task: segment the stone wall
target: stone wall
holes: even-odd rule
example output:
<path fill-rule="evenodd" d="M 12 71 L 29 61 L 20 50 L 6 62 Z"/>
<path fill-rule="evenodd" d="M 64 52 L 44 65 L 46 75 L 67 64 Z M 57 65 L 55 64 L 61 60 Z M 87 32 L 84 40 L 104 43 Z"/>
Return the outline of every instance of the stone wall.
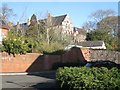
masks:
<path fill-rule="evenodd" d="M 101 60 L 109 60 L 117 63 L 120 64 L 120 52 L 108 50 L 90 50 L 90 61 Z"/>

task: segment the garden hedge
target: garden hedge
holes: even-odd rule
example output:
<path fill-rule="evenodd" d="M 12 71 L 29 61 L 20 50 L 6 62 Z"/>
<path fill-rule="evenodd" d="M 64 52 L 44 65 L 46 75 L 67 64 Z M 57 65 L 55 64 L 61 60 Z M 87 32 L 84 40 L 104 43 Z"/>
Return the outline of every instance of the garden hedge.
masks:
<path fill-rule="evenodd" d="M 59 86 L 64 89 L 64 88 L 68 88 L 65 90 L 79 90 L 83 89 L 85 90 L 89 89 L 102 90 L 116 90 L 120 89 L 120 69 L 114 68 L 110 69 L 103 67 L 99 68 L 93 67 L 94 68 L 82 67 L 66 67 L 62 68 L 59 68 L 56 73 L 56 80 Z"/>

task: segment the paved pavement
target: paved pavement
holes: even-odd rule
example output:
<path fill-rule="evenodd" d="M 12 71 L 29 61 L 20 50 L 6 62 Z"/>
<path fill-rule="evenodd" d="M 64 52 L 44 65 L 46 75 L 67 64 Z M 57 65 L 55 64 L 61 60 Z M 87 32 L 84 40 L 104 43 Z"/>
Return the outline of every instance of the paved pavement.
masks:
<path fill-rule="evenodd" d="M 2 87 L 3 89 L 1 90 L 39 90 L 44 89 L 57 88 L 55 78 L 55 71 L 51 71 L 53 72 L 43 72 L 34 74 L 22 75 L 2 75 Z"/>

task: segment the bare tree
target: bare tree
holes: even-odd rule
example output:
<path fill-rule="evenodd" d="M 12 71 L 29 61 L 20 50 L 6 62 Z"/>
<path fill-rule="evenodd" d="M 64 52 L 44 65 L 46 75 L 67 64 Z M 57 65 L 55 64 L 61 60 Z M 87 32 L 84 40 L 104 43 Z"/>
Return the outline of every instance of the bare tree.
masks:
<path fill-rule="evenodd" d="M 0 6 L 0 15 L 4 21 L 5 20 L 8 21 L 9 19 L 9 17 L 14 16 L 16 15 L 13 13 L 13 9 L 10 8 L 10 6 L 9 8 L 7 4 L 3 4 L 1 8 Z"/>
<path fill-rule="evenodd" d="M 95 28 L 96 24 L 96 23 L 92 21 L 89 21 L 85 23 L 84 22 L 83 27 L 88 33 Z"/>
<path fill-rule="evenodd" d="M 90 13 L 92 14 L 88 17 L 93 18 L 94 21 L 97 22 L 101 21 L 102 20 L 107 17 L 112 16 L 113 16 L 117 13 L 115 11 L 111 9 L 106 9 L 108 10 L 98 10 L 92 13 Z"/>
<path fill-rule="evenodd" d="M 30 20 L 28 19 L 27 21 L 26 11 L 27 13 L 27 7 L 24 7 L 24 11 L 22 13 L 21 17 L 19 17 L 17 22 L 16 29 L 16 30 L 20 35 L 25 36 L 27 29 L 28 24 Z M 23 23 L 21 25 L 21 22 L 25 22 Z"/>
<path fill-rule="evenodd" d="M 52 17 L 49 12 L 48 17 L 46 23 L 47 29 L 46 27 L 47 31 L 47 34 L 46 32 L 47 36 L 47 42 L 49 46 L 50 43 L 50 37 L 49 33 L 52 26 Z"/>
<path fill-rule="evenodd" d="M 103 27 L 104 24 L 104 28 L 106 26 L 106 27 L 109 27 L 105 24 L 106 23 L 108 22 L 108 18 L 107 21 L 105 20 L 106 18 L 111 17 L 116 15 L 116 12 L 114 10 L 108 9 L 107 10 L 98 10 L 94 12 L 89 15 L 89 18 L 90 20 L 83 25 L 84 28 L 87 29 L 89 32 L 91 30 L 97 29 L 98 27 Z M 111 21 L 113 22 L 112 19 L 109 19 L 109 22 L 111 22 Z M 100 24 L 102 24 L 100 25 Z M 115 20 L 114 20 L 115 21 Z M 110 24 L 110 23 L 109 23 Z M 112 25 L 112 24 L 111 25 Z M 101 26 L 102 25 L 102 26 Z"/>
<path fill-rule="evenodd" d="M 59 40 L 60 30 L 58 29 L 59 28 L 54 26 L 55 22 L 54 23 L 53 18 L 49 12 L 47 15 L 47 18 L 43 20 L 45 24 L 46 35 L 46 39 L 49 46 L 50 42 L 53 42 Z"/>

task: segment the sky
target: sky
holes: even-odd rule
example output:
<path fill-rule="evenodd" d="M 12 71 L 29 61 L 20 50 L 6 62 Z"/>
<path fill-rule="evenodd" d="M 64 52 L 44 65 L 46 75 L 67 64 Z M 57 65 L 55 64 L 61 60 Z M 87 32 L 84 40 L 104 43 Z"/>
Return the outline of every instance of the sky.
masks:
<path fill-rule="evenodd" d="M 17 21 L 20 21 L 22 24 L 22 22 L 26 22 L 32 15 L 32 14 L 36 14 L 36 15 L 38 19 L 43 18 L 45 17 L 48 12 L 50 12 L 52 16 L 58 16 L 68 14 L 74 26 L 78 27 L 82 27 L 83 24 L 90 19 L 89 15 L 94 12 L 98 10 L 103 9 L 101 10 L 111 9 L 117 12 L 118 14 L 118 2 L 6 2 L 7 6 L 13 9 L 13 11 L 16 15 L 15 17 L 11 17 L 12 22 L 13 22 L 15 25 Z"/>

